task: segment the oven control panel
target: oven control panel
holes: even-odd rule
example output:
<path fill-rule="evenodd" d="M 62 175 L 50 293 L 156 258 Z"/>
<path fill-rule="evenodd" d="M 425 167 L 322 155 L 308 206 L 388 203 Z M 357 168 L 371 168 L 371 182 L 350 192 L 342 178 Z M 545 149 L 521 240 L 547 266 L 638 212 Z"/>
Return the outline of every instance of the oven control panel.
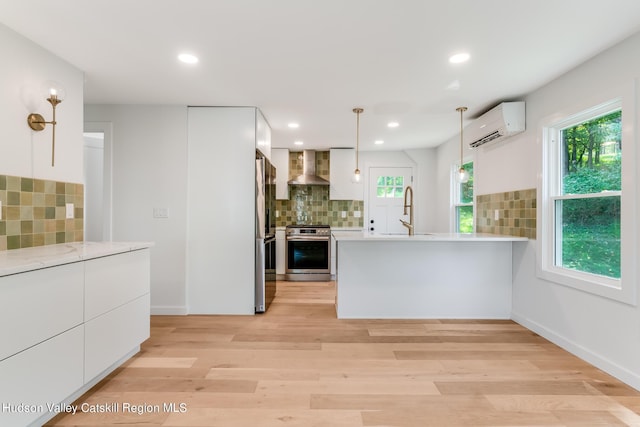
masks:
<path fill-rule="evenodd" d="M 306 226 L 288 226 L 286 229 L 286 236 L 298 236 L 302 237 L 307 236 L 329 237 L 331 233 L 330 227 Z"/>

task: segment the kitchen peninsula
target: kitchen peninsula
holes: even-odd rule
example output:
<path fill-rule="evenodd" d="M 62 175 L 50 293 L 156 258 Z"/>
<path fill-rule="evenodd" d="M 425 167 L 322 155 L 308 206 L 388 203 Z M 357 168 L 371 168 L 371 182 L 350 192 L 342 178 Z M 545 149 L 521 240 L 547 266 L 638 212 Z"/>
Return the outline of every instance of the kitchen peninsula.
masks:
<path fill-rule="evenodd" d="M 5 326 L 0 353 L 0 400 L 6 409 L 0 412 L 0 425 L 41 425 L 66 406 L 59 402 L 70 403 L 138 351 L 141 343 L 149 337 L 150 289 L 150 243 L 76 242 L 38 247 L 33 247 L 0 252 L 0 322 Z"/>
<path fill-rule="evenodd" d="M 528 238 L 485 234 L 452 234 L 444 233 L 407 235 L 403 234 L 377 234 L 346 232 L 334 232 L 337 253 L 336 284 L 336 309 L 338 318 L 404 318 L 408 319 L 441 318 L 509 319 L 511 314 L 512 272 L 512 243 L 522 241 Z"/>

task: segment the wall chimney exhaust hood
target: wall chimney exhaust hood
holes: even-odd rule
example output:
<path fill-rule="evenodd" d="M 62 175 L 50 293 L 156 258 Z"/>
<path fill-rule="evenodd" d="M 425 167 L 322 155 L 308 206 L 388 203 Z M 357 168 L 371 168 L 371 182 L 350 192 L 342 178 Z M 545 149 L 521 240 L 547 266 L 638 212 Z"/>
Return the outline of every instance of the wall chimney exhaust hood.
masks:
<path fill-rule="evenodd" d="M 322 185 L 329 186 L 329 181 L 316 175 L 316 154 L 314 150 L 303 150 L 303 174 L 296 177 L 288 181 L 288 185 Z"/>

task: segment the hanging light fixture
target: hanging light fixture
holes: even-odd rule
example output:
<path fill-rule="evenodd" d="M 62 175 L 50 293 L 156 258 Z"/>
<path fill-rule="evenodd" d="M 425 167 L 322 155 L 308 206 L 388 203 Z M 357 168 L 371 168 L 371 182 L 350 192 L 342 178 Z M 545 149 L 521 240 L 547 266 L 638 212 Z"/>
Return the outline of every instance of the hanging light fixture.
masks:
<path fill-rule="evenodd" d="M 456 111 L 460 112 L 460 165 L 457 176 L 457 181 L 460 183 L 464 183 L 468 182 L 469 178 L 469 173 L 465 170 L 463 160 L 463 114 L 467 109 L 467 107 L 457 107 Z"/>
<path fill-rule="evenodd" d="M 356 142 L 356 167 L 354 173 L 354 180 L 357 182 L 361 181 L 360 180 L 360 174 L 358 158 L 359 154 L 359 120 L 360 114 L 364 111 L 363 108 L 361 108 L 357 107 L 352 110 L 357 116 Z"/>

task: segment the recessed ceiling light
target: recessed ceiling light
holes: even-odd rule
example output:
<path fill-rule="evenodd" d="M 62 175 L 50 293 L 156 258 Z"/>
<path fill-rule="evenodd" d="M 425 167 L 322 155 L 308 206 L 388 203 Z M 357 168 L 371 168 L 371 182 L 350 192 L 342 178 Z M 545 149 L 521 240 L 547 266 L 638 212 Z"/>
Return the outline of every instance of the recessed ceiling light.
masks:
<path fill-rule="evenodd" d="M 397 122 L 389 122 L 387 126 L 390 128 L 395 128 L 399 126 L 399 123 Z"/>
<path fill-rule="evenodd" d="M 288 127 L 294 129 L 295 129 L 299 128 L 299 124 L 294 122 L 292 122 L 288 124 Z"/>
<path fill-rule="evenodd" d="M 186 53 L 183 53 L 178 55 L 178 60 L 186 64 L 197 64 L 200 60 L 194 55 Z"/>
<path fill-rule="evenodd" d="M 452 55 L 449 59 L 449 62 L 455 64 L 463 63 L 469 60 L 471 58 L 470 57 L 469 53 L 463 52 Z"/>
<path fill-rule="evenodd" d="M 303 141 L 295 141 L 294 144 L 295 145 L 299 146 L 303 145 Z"/>
<path fill-rule="evenodd" d="M 382 140 L 377 140 L 373 143 L 376 145 L 380 145 L 384 144 L 384 141 Z"/>

